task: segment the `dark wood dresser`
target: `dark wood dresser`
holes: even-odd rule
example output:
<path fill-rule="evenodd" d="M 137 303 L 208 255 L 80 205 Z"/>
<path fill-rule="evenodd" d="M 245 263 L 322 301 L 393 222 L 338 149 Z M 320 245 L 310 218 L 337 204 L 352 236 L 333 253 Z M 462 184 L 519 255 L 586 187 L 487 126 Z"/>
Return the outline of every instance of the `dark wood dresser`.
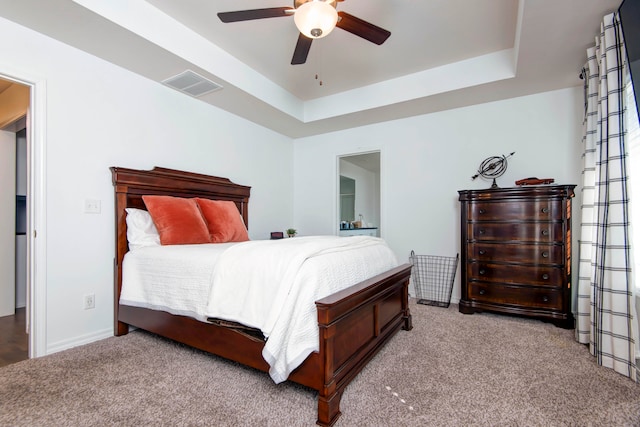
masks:
<path fill-rule="evenodd" d="M 499 312 L 534 317 L 550 321 L 563 328 L 574 328 L 571 310 L 571 200 L 574 194 L 575 185 L 541 185 L 510 188 L 458 191 L 461 204 L 461 295 L 459 311 L 466 314 L 483 311 Z"/>

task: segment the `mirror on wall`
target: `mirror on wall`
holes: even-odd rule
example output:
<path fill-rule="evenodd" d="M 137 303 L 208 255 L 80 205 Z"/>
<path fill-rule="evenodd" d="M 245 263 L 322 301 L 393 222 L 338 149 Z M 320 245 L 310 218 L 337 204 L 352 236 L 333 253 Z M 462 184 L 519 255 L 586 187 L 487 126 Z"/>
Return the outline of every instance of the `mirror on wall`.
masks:
<path fill-rule="evenodd" d="M 363 235 L 380 236 L 380 151 L 359 154 L 340 156 L 338 172 L 339 183 L 338 204 L 338 234 L 343 236 L 354 235 Z"/>

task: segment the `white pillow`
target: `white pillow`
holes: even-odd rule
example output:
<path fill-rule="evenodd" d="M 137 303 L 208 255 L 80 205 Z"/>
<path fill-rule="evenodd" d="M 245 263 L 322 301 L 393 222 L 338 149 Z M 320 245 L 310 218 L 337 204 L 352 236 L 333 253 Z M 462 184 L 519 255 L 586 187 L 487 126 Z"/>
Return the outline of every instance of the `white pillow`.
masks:
<path fill-rule="evenodd" d="M 155 225 L 149 213 L 144 210 L 133 208 L 126 208 L 127 239 L 129 244 L 129 249 L 134 250 L 138 248 L 152 246 L 160 246 L 160 237 Z"/>

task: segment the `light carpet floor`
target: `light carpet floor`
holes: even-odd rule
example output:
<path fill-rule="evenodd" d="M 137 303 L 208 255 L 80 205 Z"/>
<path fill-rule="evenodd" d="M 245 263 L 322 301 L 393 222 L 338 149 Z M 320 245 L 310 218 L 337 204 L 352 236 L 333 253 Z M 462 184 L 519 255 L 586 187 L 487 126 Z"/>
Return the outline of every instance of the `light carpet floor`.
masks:
<path fill-rule="evenodd" d="M 615 372 L 598 366 L 586 347 L 575 342 L 571 332 L 540 321 L 490 314 L 462 315 L 454 304 L 448 309 L 412 304 L 414 330 L 399 332 L 346 389 L 341 404 L 342 415 L 336 426 L 640 426 L 640 386 Z M 0 426 L 310 426 L 315 424 L 317 405 L 315 391 L 293 384 L 274 385 L 268 375 L 140 331 L 135 331 L 124 337 L 115 337 L 40 358 L 20 362 L 0 369 Z"/>

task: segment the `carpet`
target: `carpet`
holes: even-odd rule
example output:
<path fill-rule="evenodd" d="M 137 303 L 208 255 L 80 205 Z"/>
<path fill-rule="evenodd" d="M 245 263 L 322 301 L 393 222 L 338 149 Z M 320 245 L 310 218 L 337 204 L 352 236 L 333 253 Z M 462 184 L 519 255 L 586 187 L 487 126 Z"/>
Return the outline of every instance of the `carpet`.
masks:
<path fill-rule="evenodd" d="M 345 390 L 341 405 L 342 415 L 335 426 L 640 426 L 640 386 L 615 372 L 598 366 L 586 347 L 574 341 L 572 332 L 540 321 L 486 313 L 470 315 L 460 314 L 455 305 L 445 308 L 421 305 L 411 302 L 414 330 L 399 332 Z M 315 424 L 317 407 L 316 394 L 313 390 L 291 383 L 275 385 L 266 374 L 141 331 L 134 331 L 126 336 L 110 338 L 40 358 L 28 360 L 0 368 L 0 426 L 311 426 Z"/>

